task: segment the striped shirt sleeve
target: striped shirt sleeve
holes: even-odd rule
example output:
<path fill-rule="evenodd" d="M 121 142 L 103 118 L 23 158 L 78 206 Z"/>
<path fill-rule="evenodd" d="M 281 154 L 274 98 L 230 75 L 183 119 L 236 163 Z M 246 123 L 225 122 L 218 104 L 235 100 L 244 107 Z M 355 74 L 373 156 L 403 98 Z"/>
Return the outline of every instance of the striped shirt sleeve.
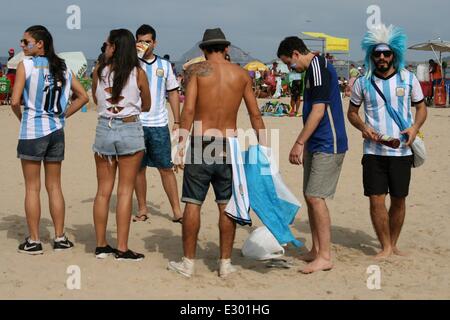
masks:
<path fill-rule="evenodd" d="M 330 77 L 324 61 L 319 60 L 319 58 L 314 58 L 311 62 L 311 67 L 309 75 L 309 81 L 311 88 L 311 100 L 313 105 L 322 103 L 329 104 L 330 102 Z"/>

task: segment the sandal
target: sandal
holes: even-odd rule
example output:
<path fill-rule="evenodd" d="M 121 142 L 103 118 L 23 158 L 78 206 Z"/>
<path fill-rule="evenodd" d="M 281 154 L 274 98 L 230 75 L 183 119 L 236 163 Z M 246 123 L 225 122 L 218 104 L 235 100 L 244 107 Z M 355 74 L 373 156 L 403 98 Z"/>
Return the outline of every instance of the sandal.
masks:
<path fill-rule="evenodd" d="M 133 222 L 144 222 L 149 218 L 147 214 L 146 213 L 144 214 L 137 215 L 133 217 Z"/>
<path fill-rule="evenodd" d="M 181 217 L 177 219 L 172 219 L 172 222 L 177 223 L 178 223 L 182 224 L 183 217 Z"/>

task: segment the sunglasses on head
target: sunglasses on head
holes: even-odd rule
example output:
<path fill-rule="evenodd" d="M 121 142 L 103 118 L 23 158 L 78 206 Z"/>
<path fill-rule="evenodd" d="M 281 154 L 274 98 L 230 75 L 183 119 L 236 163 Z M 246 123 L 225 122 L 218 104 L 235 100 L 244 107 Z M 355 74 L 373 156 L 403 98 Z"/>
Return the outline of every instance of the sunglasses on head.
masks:
<path fill-rule="evenodd" d="M 384 57 L 389 57 L 394 53 L 391 51 L 374 51 L 372 54 L 372 56 L 377 58 L 381 57 L 381 53 L 382 55 L 383 53 Z"/>

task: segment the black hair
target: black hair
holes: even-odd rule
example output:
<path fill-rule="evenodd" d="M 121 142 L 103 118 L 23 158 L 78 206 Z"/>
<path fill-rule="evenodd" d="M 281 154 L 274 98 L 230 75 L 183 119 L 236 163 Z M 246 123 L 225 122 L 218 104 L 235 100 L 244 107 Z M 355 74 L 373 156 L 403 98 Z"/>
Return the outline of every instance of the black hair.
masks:
<path fill-rule="evenodd" d="M 162 57 L 165 59 L 170 61 L 170 55 L 168 54 L 166 54 Z"/>
<path fill-rule="evenodd" d="M 110 72 L 114 72 L 112 91 L 112 101 L 117 101 L 121 93 L 123 88 L 126 84 L 131 73 L 134 68 L 139 68 L 139 62 L 136 49 L 134 36 L 128 29 L 117 29 L 115 30 L 111 30 L 107 41 L 115 46 L 115 50 L 111 58 L 101 60 L 99 63 L 99 67 L 97 73 L 99 79 L 101 78 L 103 69 L 108 65 L 110 66 Z"/>
<path fill-rule="evenodd" d="M 49 65 L 49 71 L 55 82 L 53 83 L 61 82 L 63 87 L 65 84 L 65 79 L 64 74 L 67 69 L 65 61 L 56 55 L 54 48 L 52 35 L 50 33 L 47 28 L 41 25 L 35 25 L 26 29 L 25 32 L 29 33 L 34 40 L 39 41 L 43 41 L 44 45 L 44 56 L 48 59 Z"/>
<path fill-rule="evenodd" d="M 206 52 L 210 54 L 214 52 L 222 52 L 222 54 L 229 45 L 227 44 L 214 44 L 212 45 L 206 45 L 201 47 L 201 49 L 206 51 Z"/>
<path fill-rule="evenodd" d="M 152 40 L 155 41 L 156 39 L 156 33 L 155 29 L 151 26 L 146 24 L 143 24 L 137 29 L 136 34 L 136 39 L 137 39 L 139 35 L 144 35 L 151 34 L 152 36 Z"/>
<path fill-rule="evenodd" d="M 292 57 L 293 51 L 296 50 L 301 54 L 304 55 L 308 54 L 310 51 L 306 46 L 303 41 L 303 40 L 295 36 L 290 36 L 292 37 L 286 37 L 280 44 L 277 52 L 277 56 L 280 58 L 281 56 Z"/>

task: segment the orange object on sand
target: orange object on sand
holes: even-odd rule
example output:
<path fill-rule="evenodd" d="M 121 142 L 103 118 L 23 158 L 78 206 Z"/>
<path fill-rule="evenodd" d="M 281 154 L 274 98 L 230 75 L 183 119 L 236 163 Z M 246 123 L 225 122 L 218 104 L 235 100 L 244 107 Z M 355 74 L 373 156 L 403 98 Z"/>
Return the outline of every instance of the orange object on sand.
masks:
<path fill-rule="evenodd" d="M 446 94 L 445 87 L 442 83 L 442 85 L 436 85 L 434 88 L 434 104 L 437 106 L 445 106 L 446 104 Z"/>

